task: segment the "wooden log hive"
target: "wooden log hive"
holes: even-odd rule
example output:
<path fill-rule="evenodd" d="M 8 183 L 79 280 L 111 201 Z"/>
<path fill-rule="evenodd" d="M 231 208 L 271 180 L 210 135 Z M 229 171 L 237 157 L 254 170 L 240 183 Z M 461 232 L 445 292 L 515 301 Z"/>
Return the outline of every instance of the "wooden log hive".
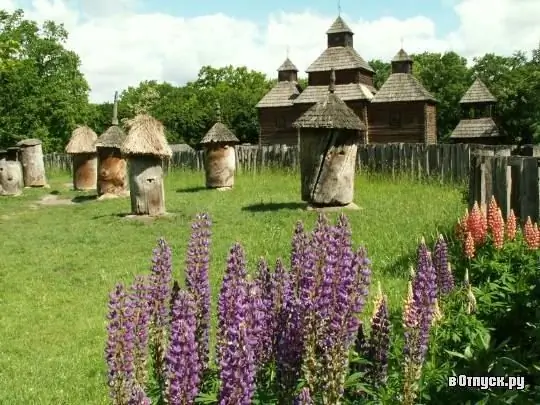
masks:
<path fill-rule="evenodd" d="M 127 122 L 128 134 L 121 148 L 121 153 L 129 158 L 129 182 L 132 214 L 139 215 L 159 216 L 166 213 L 162 163 L 163 159 L 172 157 L 172 152 L 167 142 L 163 124 L 152 117 L 141 113 Z"/>
<path fill-rule="evenodd" d="M 205 166 L 206 188 L 231 189 L 234 184 L 234 176 L 236 168 L 236 157 L 234 145 L 239 143 L 238 139 L 226 125 L 221 122 L 221 112 L 219 104 L 217 106 L 217 121 L 206 134 L 201 141 L 205 151 Z"/>
<path fill-rule="evenodd" d="M 357 145 L 362 138 L 362 131 L 366 131 L 366 126 L 356 114 L 339 98 L 334 94 L 335 82 L 335 73 L 332 69 L 328 95 L 304 113 L 293 125 L 298 128 L 300 151 L 301 179 L 301 196 L 302 200 L 313 206 L 334 207 L 345 206 L 353 203 L 355 170 L 357 149 Z"/>
<path fill-rule="evenodd" d="M 18 160 L 18 152 L 19 148 L 7 148 L 9 149 L 0 155 L 0 195 L 9 196 L 16 196 L 22 194 L 22 190 L 24 186 L 23 179 L 23 175 L 21 163 Z"/>
<path fill-rule="evenodd" d="M 17 143 L 17 145 L 20 149 L 19 154 L 23 172 L 24 187 L 43 187 L 47 185 L 42 144 L 41 140 L 37 139 L 26 139 Z"/>
<path fill-rule="evenodd" d="M 73 187 L 75 190 L 84 191 L 96 189 L 97 179 L 97 154 L 95 144 L 97 140 L 97 135 L 91 128 L 84 126 L 79 126 L 73 131 L 72 136 L 66 148 L 66 153 L 72 154 L 73 176 Z"/>
<path fill-rule="evenodd" d="M 98 196 L 127 196 L 129 192 L 129 182 L 127 176 L 127 162 L 122 156 L 120 148 L 126 137 L 125 133 L 118 125 L 117 111 L 118 99 L 118 92 L 115 92 L 113 111 L 112 125 L 97 139 L 96 146 L 98 158 L 97 177 L 97 192 Z"/>

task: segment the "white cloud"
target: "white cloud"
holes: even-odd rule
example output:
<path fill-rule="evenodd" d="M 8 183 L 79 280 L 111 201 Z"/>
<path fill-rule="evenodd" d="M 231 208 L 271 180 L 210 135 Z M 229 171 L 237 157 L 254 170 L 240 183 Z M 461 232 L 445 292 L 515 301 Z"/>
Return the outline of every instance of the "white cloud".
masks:
<path fill-rule="evenodd" d="M 160 13 L 136 13 L 136 0 L 85 0 L 78 2 L 78 8 L 73 7 L 68 0 L 33 0 L 32 7 L 26 10 L 26 17 L 41 21 L 49 19 L 64 23 L 70 34 L 68 46 L 81 56 L 83 71 L 92 88 L 91 99 L 95 101 L 111 100 L 114 90 L 136 85 L 143 79 L 183 83 L 194 78 L 202 65 L 222 66 L 227 64 L 244 65 L 275 77 L 275 70 L 285 57 L 286 49 L 290 46 L 290 57 L 300 70 L 305 70 L 326 46 L 326 31 L 335 16 L 323 16 L 310 11 L 295 14 L 280 12 L 270 15 L 263 27 L 249 20 L 238 20 L 221 13 L 188 19 Z M 489 52 L 508 54 L 517 49 L 533 49 L 540 39 L 540 28 L 535 19 L 540 13 L 540 0 L 459 0 L 454 2 L 454 9 L 459 18 L 460 26 L 445 38 L 437 35 L 435 22 L 426 16 L 418 16 L 402 20 L 386 17 L 371 21 L 357 20 L 343 15 L 355 33 L 355 47 L 365 59 L 389 59 L 397 52 L 402 37 L 409 52 L 454 50 L 470 58 Z M 10 0 L 0 0 L 0 7 L 13 8 L 14 2 Z"/>

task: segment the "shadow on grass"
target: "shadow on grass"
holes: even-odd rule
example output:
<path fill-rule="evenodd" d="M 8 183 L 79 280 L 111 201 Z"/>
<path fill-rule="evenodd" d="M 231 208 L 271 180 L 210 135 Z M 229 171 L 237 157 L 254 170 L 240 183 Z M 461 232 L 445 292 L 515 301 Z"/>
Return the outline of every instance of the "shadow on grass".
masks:
<path fill-rule="evenodd" d="M 200 191 L 209 190 L 205 187 L 199 186 L 200 187 L 195 187 L 181 188 L 177 189 L 176 192 L 181 193 L 195 193 Z"/>
<path fill-rule="evenodd" d="M 255 204 L 243 207 L 242 208 L 243 211 L 258 212 L 264 212 L 284 210 L 292 210 L 305 209 L 307 205 L 306 203 L 296 202 L 287 202 L 283 203 L 265 203 Z"/>
<path fill-rule="evenodd" d="M 82 203 L 95 200 L 99 197 L 96 195 L 87 195 L 85 196 L 78 196 L 74 197 L 71 201 L 74 203 Z"/>
<path fill-rule="evenodd" d="M 54 195 L 58 195 L 61 193 L 59 192 L 61 191 L 55 190 L 52 191 L 48 194 Z"/>

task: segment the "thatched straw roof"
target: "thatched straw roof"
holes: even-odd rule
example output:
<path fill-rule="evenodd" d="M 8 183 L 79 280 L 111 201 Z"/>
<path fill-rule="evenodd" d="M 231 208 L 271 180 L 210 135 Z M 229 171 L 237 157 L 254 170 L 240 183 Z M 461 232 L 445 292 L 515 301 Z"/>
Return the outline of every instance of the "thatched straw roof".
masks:
<path fill-rule="evenodd" d="M 126 122 L 126 126 L 128 130 L 127 136 L 121 147 L 121 153 L 128 155 L 149 155 L 161 157 L 171 157 L 172 153 L 171 149 L 166 139 L 165 133 L 165 129 L 162 123 L 153 117 L 146 114 L 140 114 Z"/>
<path fill-rule="evenodd" d="M 334 93 L 335 89 L 335 72 L 332 68 L 330 83 L 327 95 L 310 108 L 299 118 L 293 123 L 293 127 L 298 128 L 322 128 L 360 130 L 366 130 L 366 126 L 350 107 Z"/>
<path fill-rule="evenodd" d="M 96 147 L 117 148 L 121 147 L 126 137 L 126 133 L 123 129 L 116 125 L 113 125 L 107 129 L 98 139 L 96 143 Z"/>
<path fill-rule="evenodd" d="M 98 136 L 92 129 L 87 126 L 78 126 L 73 132 L 70 140 L 65 149 L 65 152 L 69 154 L 75 154 L 92 153 L 96 152 L 95 144 L 97 140 Z"/>
<path fill-rule="evenodd" d="M 20 147 L 23 147 L 34 146 L 42 144 L 42 142 L 40 139 L 32 138 L 30 139 L 26 139 L 19 141 L 16 145 Z"/>
<path fill-rule="evenodd" d="M 499 132 L 496 124 L 491 117 L 486 118 L 468 119 L 462 119 L 455 128 L 450 137 L 452 139 L 468 139 L 472 138 L 497 137 L 503 136 Z"/>
<path fill-rule="evenodd" d="M 466 92 L 460 101 L 461 104 L 488 103 L 495 103 L 497 100 L 492 94 L 484 83 L 478 78 L 477 78 Z"/>
<path fill-rule="evenodd" d="M 221 110 L 220 104 L 216 103 L 216 109 L 217 121 L 210 129 L 201 140 L 200 144 L 219 143 L 239 143 L 240 141 L 228 127 L 222 123 Z"/>

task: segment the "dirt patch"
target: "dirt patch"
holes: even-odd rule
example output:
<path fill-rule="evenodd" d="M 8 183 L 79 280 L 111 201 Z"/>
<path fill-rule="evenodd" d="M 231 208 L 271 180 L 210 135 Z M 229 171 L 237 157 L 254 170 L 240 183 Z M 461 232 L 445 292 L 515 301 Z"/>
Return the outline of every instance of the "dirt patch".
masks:
<path fill-rule="evenodd" d="M 350 203 L 350 204 L 343 206 L 332 206 L 320 207 L 308 205 L 306 208 L 309 211 L 330 212 L 334 212 L 344 210 L 359 210 L 363 209 L 354 203 Z"/>
<path fill-rule="evenodd" d="M 57 196 L 57 195 L 50 194 L 44 196 L 39 200 L 38 204 L 43 205 L 70 205 L 74 204 L 72 200 L 70 199 L 62 199 Z"/>

